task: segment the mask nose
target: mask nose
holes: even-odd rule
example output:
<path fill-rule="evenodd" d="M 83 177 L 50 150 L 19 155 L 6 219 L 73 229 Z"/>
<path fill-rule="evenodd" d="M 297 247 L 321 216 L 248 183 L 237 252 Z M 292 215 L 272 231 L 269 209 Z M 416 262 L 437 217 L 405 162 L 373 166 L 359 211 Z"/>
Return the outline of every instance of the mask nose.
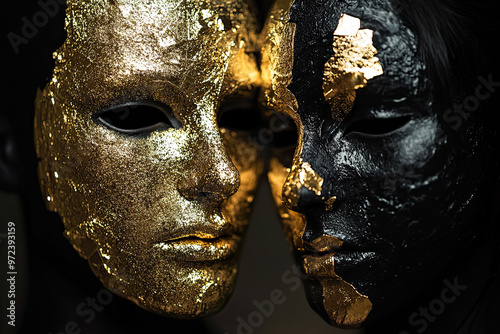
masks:
<path fill-rule="evenodd" d="M 317 174 L 308 162 L 303 162 L 301 158 L 298 162 L 294 163 L 289 174 L 286 179 L 283 189 L 282 196 L 284 204 L 291 210 L 298 212 L 302 212 L 307 207 L 317 205 L 321 205 L 322 201 L 322 188 L 324 180 L 321 176 Z"/>
<path fill-rule="evenodd" d="M 282 198 L 285 205 L 288 209 L 301 213 L 311 209 L 319 209 L 328 211 L 331 209 L 337 198 L 334 196 L 328 196 L 323 188 L 324 180 L 313 168 L 309 163 L 300 159 L 298 163 L 294 163 L 288 176 L 287 177 L 283 187 Z"/>
<path fill-rule="evenodd" d="M 178 189 L 182 196 L 188 199 L 203 202 L 207 202 L 218 205 L 237 191 L 240 185 L 240 176 L 238 171 L 229 156 L 219 133 L 215 136 L 211 136 L 211 140 L 199 145 L 194 159 L 185 165 L 185 176 L 179 184 Z"/>

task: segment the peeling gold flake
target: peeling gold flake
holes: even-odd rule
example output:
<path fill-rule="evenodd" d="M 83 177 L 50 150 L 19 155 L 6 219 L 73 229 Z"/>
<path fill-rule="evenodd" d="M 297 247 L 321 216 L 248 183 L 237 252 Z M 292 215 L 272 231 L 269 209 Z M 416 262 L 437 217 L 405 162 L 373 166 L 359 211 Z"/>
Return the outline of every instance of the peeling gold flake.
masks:
<path fill-rule="evenodd" d="M 263 91 L 260 102 L 271 112 L 280 112 L 290 115 L 296 124 L 298 131 L 298 140 L 291 169 L 287 169 L 275 158 L 271 159 L 268 177 L 271 186 L 273 197 L 289 242 L 295 252 L 309 251 L 320 252 L 333 252 L 322 257 L 306 256 L 305 267 L 311 278 L 319 281 L 323 288 L 323 305 L 333 325 L 344 328 L 356 328 L 362 325 L 371 310 L 372 305 L 368 297 L 361 294 L 350 284 L 344 281 L 334 271 L 334 251 L 341 247 L 342 241 L 336 237 L 324 235 L 310 243 L 304 242 L 303 237 L 306 226 L 305 216 L 291 210 L 295 208 L 299 201 L 299 191 L 303 186 L 314 192 L 316 196 L 321 196 L 323 180 L 312 168 L 300 158 L 303 146 L 303 130 L 301 120 L 297 113 L 299 106 L 295 97 L 288 89 L 292 78 L 295 24 L 289 22 L 289 11 L 292 1 L 286 0 L 278 0 L 272 10 L 262 34 L 262 65 Z M 383 73 L 379 60 L 375 56 L 377 51 L 373 45 L 373 31 L 365 29 L 361 30 L 361 21 L 353 16 L 343 15 L 333 39 L 333 57 L 326 62 L 323 80 L 323 95 L 332 108 L 332 115 L 339 122 L 351 111 L 356 95 L 356 90 L 365 86 L 368 80 Z M 333 196 L 327 199 L 322 198 L 328 211 L 333 209 L 337 197 Z"/>
<path fill-rule="evenodd" d="M 323 90 L 324 96 L 330 105 L 332 110 L 332 116 L 340 123 L 352 109 L 356 95 L 356 90 L 365 87 L 368 81 L 373 78 L 383 74 L 383 70 L 378 58 L 376 57 L 377 51 L 373 44 L 373 31 L 368 29 L 363 29 L 353 32 L 358 26 L 358 19 L 347 15 L 343 15 L 339 26 L 334 34 L 333 45 L 334 55 L 326 62 L 323 79 Z"/>
<path fill-rule="evenodd" d="M 293 50 L 295 30 L 295 24 L 289 22 L 289 10 L 294 0 L 278 0 L 271 9 L 271 13 L 263 31 L 261 35 L 261 42 L 263 46 L 261 50 L 261 63 L 263 86 L 263 105 L 275 112 L 282 112 L 294 117 L 293 114 L 298 110 L 298 105 L 295 97 L 287 88 L 292 80 L 293 58 Z"/>
<path fill-rule="evenodd" d="M 332 210 L 335 202 L 336 202 L 337 198 L 338 197 L 334 196 L 330 198 L 325 201 L 326 209 L 326 211 L 328 211 Z"/>
<path fill-rule="evenodd" d="M 300 191 L 302 187 L 314 192 L 316 196 L 321 196 L 323 180 L 314 170 L 308 162 L 304 162 L 301 160 L 298 164 L 294 163 L 283 187 L 283 196 L 284 202 L 290 209 L 296 206 L 300 198 Z"/>
<path fill-rule="evenodd" d="M 360 29 L 361 27 L 361 19 L 346 14 L 342 14 L 338 24 L 337 28 L 334 33 L 334 36 L 355 36 Z"/>
<path fill-rule="evenodd" d="M 304 248 L 309 251 L 321 253 L 322 252 L 330 252 L 338 250 L 343 245 L 343 241 L 336 237 L 327 235 L 322 236 L 317 238 L 311 242 L 304 242 Z"/>
<path fill-rule="evenodd" d="M 332 325 L 341 328 L 349 329 L 358 328 L 362 325 L 372 308 L 372 304 L 367 296 L 362 295 L 350 284 L 346 282 L 335 273 L 334 266 L 334 252 L 320 257 L 308 256 L 304 256 L 304 266 L 306 274 L 310 275 L 310 278 L 318 281 L 321 285 L 323 289 L 323 304 L 326 311 L 331 320 Z"/>
<path fill-rule="evenodd" d="M 287 240 L 292 250 L 303 250 L 303 242 L 302 237 L 305 227 L 305 217 L 299 213 L 289 210 L 283 203 L 282 194 L 285 181 L 289 172 L 276 158 L 271 158 L 270 165 L 270 169 L 268 173 L 268 178 L 272 193 L 275 206 L 278 210 Z"/>

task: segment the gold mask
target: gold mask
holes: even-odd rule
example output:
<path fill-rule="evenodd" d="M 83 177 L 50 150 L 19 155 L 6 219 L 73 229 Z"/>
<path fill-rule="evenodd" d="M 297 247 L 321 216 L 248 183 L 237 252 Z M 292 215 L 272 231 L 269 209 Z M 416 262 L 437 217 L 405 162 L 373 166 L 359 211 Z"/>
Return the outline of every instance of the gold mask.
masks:
<path fill-rule="evenodd" d="M 291 168 L 286 168 L 276 156 L 271 159 L 268 176 L 274 200 L 290 245 L 302 258 L 305 271 L 309 278 L 319 282 L 323 290 L 323 306 L 333 325 L 343 328 L 356 328 L 362 325 L 372 308 L 371 301 L 335 273 L 334 263 L 335 251 L 341 247 L 342 240 L 325 234 L 311 243 L 307 243 L 302 239 L 307 222 L 303 215 L 293 210 L 300 199 L 299 190 L 304 187 L 310 190 L 325 203 L 326 211 L 330 210 L 336 200 L 336 196 L 325 198 L 322 192 L 323 179 L 301 156 L 303 145 L 303 127 L 298 111 L 300 107 L 295 97 L 288 87 L 292 82 L 292 78 L 295 24 L 289 21 L 289 12 L 293 0 L 278 0 L 272 10 L 262 33 L 262 67 L 263 89 L 260 100 L 266 110 L 288 114 L 297 125 L 298 139 Z M 332 46 L 335 52 L 334 56 L 325 63 L 323 77 L 323 96 L 331 107 L 332 117 L 340 122 L 352 109 L 357 89 L 364 87 L 368 80 L 383 73 L 379 60 L 375 56 L 377 52 L 372 42 L 373 31 L 366 29 L 360 29 L 360 20 L 344 13 L 335 32 Z M 302 255 L 305 250 L 318 255 Z"/>
<path fill-rule="evenodd" d="M 107 288 L 148 310 L 174 317 L 191 318 L 209 315 L 219 310 L 232 292 L 237 271 L 237 255 L 263 164 L 258 147 L 247 135 L 217 127 L 217 111 L 225 99 L 253 89 L 260 79 L 255 60 L 250 54 L 255 42 L 256 22 L 248 4 L 242 1 L 204 0 L 164 0 L 142 1 L 120 0 L 68 1 L 65 27 L 68 39 L 54 55 L 56 63 L 52 79 L 36 98 L 35 136 L 41 186 L 49 210 L 58 212 L 65 224 L 65 235 L 82 257 L 88 260 L 92 270 Z M 147 116 L 130 103 L 154 106 L 154 110 L 177 121 L 178 126 L 155 125 L 144 135 L 119 130 L 104 121 L 104 113 L 121 105 L 128 115 L 120 114 L 120 119 L 133 113 L 139 122 Z"/>

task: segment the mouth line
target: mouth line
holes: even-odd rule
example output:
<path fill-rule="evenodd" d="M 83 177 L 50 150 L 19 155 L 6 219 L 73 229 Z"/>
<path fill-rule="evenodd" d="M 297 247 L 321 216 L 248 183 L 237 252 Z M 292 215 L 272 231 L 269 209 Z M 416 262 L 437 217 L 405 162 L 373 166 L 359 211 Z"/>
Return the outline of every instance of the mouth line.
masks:
<path fill-rule="evenodd" d="M 337 272 L 340 268 L 341 272 L 348 268 L 352 269 L 359 264 L 376 256 L 376 252 L 364 250 L 343 250 L 345 251 L 318 253 L 303 253 L 301 257 L 302 264 L 309 277 L 324 278 L 332 278 L 339 277 Z"/>
<path fill-rule="evenodd" d="M 364 253 L 372 253 L 374 252 L 369 250 L 363 249 L 341 248 L 337 249 L 334 249 L 326 251 L 322 251 L 306 250 L 308 249 L 298 251 L 299 255 L 304 256 L 314 256 L 321 257 L 326 255 L 337 254 L 343 254 Z"/>
<path fill-rule="evenodd" d="M 185 262 L 209 262 L 227 260 L 232 258 L 236 255 L 241 238 L 238 234 L 232 234 L 230 235 L 220 235 L 222 236 L 205 235 L 202 237 L 199 235 L 188 235 L 157 243 L 153 246 L 160 250 L 165 257 L 176 261 Z"/>
<path fill-rule="evenodd" d="M 243 231 L 238 230 L 234 224 L 230 224 L 224 217 L 221 221 L 214 219 L 193 220 L 185 219 L 182 225 L 177 222 L 163 222 L 157 226 L 160 228 L 156 231 L 153 241 L 154 244 L 176 242 L 183 240 L 200 240 L 209 242 L 221 238 L 230 237 L 237 234 L 241 234 Z M 173 226 L 170 228 L 166 228 L 169 226 Z"/>
<path fill-rule="evenodd" d="M 203 234 L 197 233 L 193 234 L 189 234 L 171 238 L 167 240 L 160 242 L 161 243 L 179 242 L 182 241 L 187 240 L 185 241 L 191 240 L 195 241 L 198 240 L 208 242 L 216 241 L 218 239 L 231 237 L 234 234 L 225 234 L 217 235 L 209 234 L 201 233 Z"/>

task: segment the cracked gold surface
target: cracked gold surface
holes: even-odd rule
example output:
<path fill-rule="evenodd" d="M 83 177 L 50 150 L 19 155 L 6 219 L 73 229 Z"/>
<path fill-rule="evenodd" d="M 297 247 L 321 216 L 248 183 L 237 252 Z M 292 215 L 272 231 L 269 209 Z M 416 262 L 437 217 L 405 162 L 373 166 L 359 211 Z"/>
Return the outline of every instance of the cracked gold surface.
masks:
<path fill-rule="evenodd" d="M 274 203 L 277 210 L 288 242 L 290 246 L 291 250 L 303 250 L 303 242 L 302 237 L 306 224 L 305 217 L 301 214 L 288 209 L 285 205 L 282 198 L 283 191 L 283 187 L 290 170 L 282 165 L 277 158 L 272 157 L 270 162 L 269 171 L 267 175 L 273 197 Z"/>
<path fill-rule="evenodd" d="M 297 121 L 296 113 L 298 108 L 297 100 L 287 87 L 292 81 L 293 55 L 295 28 L 295 24 L 289 22 L 289 10 L 294 0 L 277 0 L 271 9 L 269 16 L 260 37 L 260 44 L 262 44 L 261 55 L 262 85 L 262 104 L 267 108 L 271 110 L 285 113 L 289 115 Z"/>
<path fill-rule="evenodd" d="M 332 210 L 337 199 L 337 197 L 335 196 L 333 196 L 331 197 L 325 201 L 326 209 L 326 211 L 328 211 Z"/>
<path fill-rule="evenodd" d="M 314 192 L 316 196 L 321 196 L 322 186 L 324 180 L 314 170 L 308 162 L 304 162 L 300 159 L 300 163 L 294 163 L 289 173 L 283 186 L 283 202 L 290 208 L 296 207 L 300 198 L 300 191 L 302 187 Z"/>
<path fill-rule="evenodd" d="M 332 116 L 340 123 L 352 109 L 356 95 L 356 90 L 365 87 L 368 81 L 373 78 L 383 74 L 383 70 L 378 58 L 376 57 L 377 51 L 373 44 L 373 31 L 368 29 L 360 29 L 360 19 L 350 16 L 346 14 L 342 14 L 339 25 L 334 33 L 333 44 L 334 55 L 326 62 L 324 71 L 323 82 L 323 92 L 326 100 L 330 104 L 332 111 Z"/>
<path fill-rule="evenodd" d="M 257 26 L 250 5 L 243 1 L 201 0 L 102 1 L 69 0 L 66 15 L 67 40 L 54 54 L 56 64 L 51 81 L 38 95 L 36 101 L 35 136 L 37 154 L 39 158 L 39 179 L 48 209 L 59 213 L 64 223 L 67 238 L 107 288 L 148 310 L 173 317 L 191 318 L 209 315 L 219 310 L 227 300 L 234 287 L 240 242 L 247 223 L 258 180 L 263 164 L 258 146 L 243 134 L 217 128 L 216 116 L 220 103 L 229 95 L 249 90 L 259 84 L 260 77 L 254 57 Z M 183 127 L 152 132 L 144 137 L 129 136 L 111 130 L 94 121 L 94 112 L 133 101 L 153 101 L 170 106 Z"/>
<path fill-rule="evenodd" d="M 300 119 L 297 113 L 298 105 L 296 98 L 287 87 L 292 81 L 293 55 L 295 28 L 295 24 L 289 22 L 289 10 L 294 0 L 277 0 L 271 9 L 267 20 L 259 39 L 261 46 L 261 60 L 262 92 L 260 98 L 261 105 L 270 113 L 277 112 L 289 115 L 297 125 L 298 133 L 298 138 L 295 157 L 302 148 L 302 127 Z M 305 220 L 304 216 L 287 208 L 282 198 L 283 188 L 290 170 L 283 166 L 277 158 L 271 158 L 268 177 L 275 205 L 277 209 L 288 241 L 292 249 L 302 249 L 302 236 L 305 226 Z"/>
<path fill-rule="evenodd" d="M 323 288 L 323 304 L 326 311 L 330 318 L 332 325 L 342 328 L 349 329 L 358 328 L 364 321 L 372 309 L 372 304 L 367 296 L 361 294 L 350 284 L 346 282 L 335 273 L 334 262 L 335 264 L 335 252 L 321 256 L 304 256 L 304 266 L 306 274 L 318 281 Z"/>
<path fill-rule="evenodd" d="M 285 113 L 292 117 L 298 129 L 298 140 L 291 168 L 287 168 L 275 157 L 271 158 L 268 176 L 275 204 L 291 248 L 296 252 L 312 252 L 317 254 L 304 257 L 305 270 L 310 275 L 310 279 L 316 280 L 321 284 L 323 291 L 323 306 L 329 317 L 332 325 L 343 328 L 356 328 L 362 325 L 371 310 L 372 305 L 368 297 L 361 294 L 350 284 L 335 274 L 334 261 L 335 252 L 342 246 L 342 241 L 334 236 L 323 236 L 310 243 L 304 242 L 303 237 L 307 222 L 304 215 L 290 210 L 296 207 L 300 199 L 299 191 L 303 186 L 314 192 L 316 196 L 321 196 L 323 180 L 308 163 L 301 159 L 303 143 L 303 127 L 298 113 L 299 107 L 295 96 L 287 89 L 293 79 L 292 75 L 295 25 L 289 22 L 289 11 L 293 1 L 285 0 L 278 0 L 271 11 L 261 36 L 263 92 L 261 96 L 261 102 L 265 108 L 271 112 Z M 326 62 L 323 79 L 323 91 L 325 99 L 332 108 L 332 116 L 339 122 L 351 111 L 356 94 L 356 90 L 365 86 L 368 80 L 382 73 L 381 65 L 375 56 L 377 52 L 372 43 L 373 32 L 365 29 L 360 30 L 360 20 L 344 14 L 334 34 L 333 49 L 334 55 Z M 332 210 L 337 197 L 333 196 L 326 199 L 322 197 L 327 211 Z M 320 252 L 330 252 L 319 257 Z"/>

